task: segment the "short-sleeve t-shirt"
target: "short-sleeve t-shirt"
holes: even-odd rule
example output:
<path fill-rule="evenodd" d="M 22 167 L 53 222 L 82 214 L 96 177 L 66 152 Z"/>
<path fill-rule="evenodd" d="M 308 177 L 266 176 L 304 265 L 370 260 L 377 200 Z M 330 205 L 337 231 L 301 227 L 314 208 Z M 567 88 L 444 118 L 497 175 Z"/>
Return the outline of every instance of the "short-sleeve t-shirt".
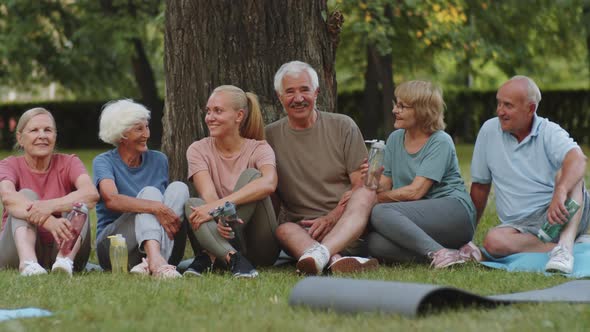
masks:
<path fill-rule="evenodd" d="M 270 124 L 265 128 L 267 140 L 275 152 L 277 160 L 278 186 L 277 191 L 286 213 L 287 221 L 298 221 L 302 219 L 316 218 L 325 215 L 336 207 L 342 195 L 351 188 L 349 174 L 357 170 L 367 155 L 367 150 L 360 130 L 351 118 L 342 114 L 323 112 L 318 112 L 317 120 L 312 127 L 301 130 L 295 130 L 290 127 L 287 117 Z"/>
<path fill-rule="evenodd" d="M 530 134 L 520 142 L 508 132 L 503 132 L 499 121 L 497 117 L 487 120 L 479 131 L 476 141 L 471 166 L 472 182 L 486 184 L 493 183 L 495 196 L 496 210 L 501 223 L 512 223 L 517 222 L 548 206 L 552 199 L 555 185 L 555 177 L 566 155 L 571 149 L 579 147 L 566 131 L 557 124 L 535 114 Z"/>
<path fill-rule="evenodd" d="M 157 151 L 151 150 L 142 153 L 142 158 L 141 165 L 137 167 L 129 167 L 121 158 L 117 149 L 113 149 L 97 156 L 93 161 L 93 181 L 97 189 L 101 180 L 110 179 L 114 181 L 119 194 L 135 197 L 141 190 L 147 186 L 151 186 L 159 189 L 163 194 L 168 184 L 168 161 L 166 156 L 162 153 Z M 97 237 L 105 227 L 122 215 L 122 213 L 115 212 L 106 208 L 104 200 L 101 199 L 96 206 L 97 220 Z"/>
<path fill-rule="evenodd" d="M 384 175 L 393 179 L 394 189 L 410 185 L 416 176 L 422 176 L 435 182 L 423 198 L 428 199 L 451 197 L 459 200 L 469 214 L 471 221 L 475 225 L 476 214 L 474 205 L 467 191 L 459 169 L 455 147 L 451 137 L 445 131 L 437 131 L 432 134 L 426 143 L 417 153 L 411 154 L 406 151 L 404 144 L 405 130 L 401 129 L 392 132 L 387 140 L 384 161 Z"/>
<path fill-rule="evenodd" d="M 6 180 L 10 181 L 14 184 L 17 191 L 24 189 L 29 189 L 36 193 L 41 201 L 63 197 L 76 190 L 75 183 L 79 176 L 87 173 L 82 161 L 75 155 L 55 153 L 52 156 L 48 170 L 42 173 L 33 172 L 26 163 L 24 156 L 10 157 L 0 161 L 0 181 Z M 40 226 L 39 233 L 42 243 L 47 244 L 53 242 L 53 238 L 50 232 Z M 7 212 L 4 208 L 2 225 L 3 229 L 7 218 Z M 55 217 L 62 217 L 58 213 Z"/>
<path fill-rule="evenodd" d="M 231 157 L 227 158 L 221 155 L 217 150 L 215 146 L 215 138 L 207 137 L 191 144 L 187 150 L 186 156 L 188 163 L 188 176 L 189 182 L 196 173 L 203 171 L 208 171 L 214 184 L 218 197 L 222 198 L 227 196 L 233 192 L 238 179 L 241 173 L 248 168 L 254 168 L 260 170 L 260 166 L 269 165 L 275 166 L 275 156 L 273 151 L 266 141 L 259 141 L 252 139 L 245 139 L 243 144 L 239 153 Z"/>

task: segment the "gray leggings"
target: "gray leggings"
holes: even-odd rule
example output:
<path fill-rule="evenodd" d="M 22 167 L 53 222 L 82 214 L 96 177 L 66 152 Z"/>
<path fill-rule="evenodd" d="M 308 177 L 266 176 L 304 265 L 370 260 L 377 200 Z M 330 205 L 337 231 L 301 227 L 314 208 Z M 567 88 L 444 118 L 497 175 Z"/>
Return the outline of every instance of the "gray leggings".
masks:
<path fill-rule="evenodd" d="M 183 257 L 186 240 L 187 224 L 184 218 L 183 207 L 189 196 L 187 184 L 180 182 L 173 182 L 168 186 L 163 194 L 155 187 L 147 186 L 138 193 L 137 198 L 142 199 L 163 202 L 167 207 L 171 208 L 184 224 L 171 241 L 167 234 L 154 215 L 145 213 L 125 213 L 103 229 L 97 236 L 96 250 L 99 262 L 103 269 L 110 270 L 111 266 L 109 254 L 110 242 L 108 236 L 121 233 L 126 240 L 128 252 L 128 268 L 138 264 L 145 255 L 143 248 L 143 243 L 148 240 L 157 240 L 160 244 L 160 253 L 170 264 L 177 265 Z"/>
<path fill-rule="evenodd" d="M 245 250 L 244 254 L 248 260 L 256 266 L 270 266 L 275 262 L 280 252 L 279 244 L 273 235 L 278 225 L 270 197 L 266 197 L 262 200 L 241 205 L 237 207 L 237 214 L 244 223 L 237 226 L 237 235 L 242 239 Z M 189 232 L 189 238 L 196 254 L 203 250 L 207 251 L 223 261 L 229 252 L 237 251 L 232 244 L 218 233 L 215 221 L 209 221 L 201 225 L 197 231 Z M 246 169 L 240 176 L 235 186 L 234 191 L 238 190 L 250 182 L 262 176 L 260 172 L 254 169 Z M 190 207 L 205 205 L 205 201 L 199 198 L 190 198 L 185 207 L 185 213 L 188 217 L 192 211 Z"/>
<path fill-rule="evenodd" d="M 457 249 L 472 239 L 474 228 L 468 213 L 459 200 L 449 197 L 444 198 L 429 199 L 407 202 L 386 203 L 378 204 L 373 208 L 371 216 L 371 224 L 373 231 L 368 236 L 368 245 L 370 254 L 387 262 L 409 262 L 413 261 L 426 262 L 428 253 L 445 248 L 453 248 Z"/>
<path fill-rule="evenodd" d="M 3 231 L 0 235 L 0 269 L 7 268 L 19 268 L 19 259 L 14 237 L 15 230 L 20 227 L 28 227 L 36 231 L 37 227 L 24 220 L 13 217 L 9 214 Z M 74 270 L 79 271 L 84 269 L 89 258 L 91 247 L 91 237 L 88 217 L 81 232 L 81 246 L 74 260 Z M 46 269 L 50 268 L 54 262 L 59 250 L 58 245 L 54 242 L 47 244 L 42 244 L 38 235 L 35 244 L 35 250 L 39 263 Z M 30 189 L 23 189 L 19 191 L 31 200 L 38 200 L 38 195 Z"/>

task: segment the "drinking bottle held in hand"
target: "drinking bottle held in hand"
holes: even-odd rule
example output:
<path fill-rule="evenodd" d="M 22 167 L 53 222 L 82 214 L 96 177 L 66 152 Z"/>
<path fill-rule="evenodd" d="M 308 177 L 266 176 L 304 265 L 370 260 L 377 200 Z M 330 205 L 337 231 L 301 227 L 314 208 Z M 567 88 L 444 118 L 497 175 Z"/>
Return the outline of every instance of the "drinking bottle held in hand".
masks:
<path fill-rule="evenodd" d="M 113 274 L 123 274 L 127 273 L 128 263 L 128 254 L 126 242 L 125 238 L 121 234 L 117 234 L 108 237 L 110 241 L 109 255 L 111 264 L 111 269 Z"/>
<path fill-rule="evenodd" d="M 66 217 L 71 223 L 71 228 L 70 230 L 73 236 L 73 239 L 67 241 L 62 244 L 60 251 L 63 256 L 68 255 L 72 250 L 78 238 L 87 219 L 88 214 L 88 210 L 87 206 L 83 203 L 75 203 L 72 210 Z"/>
<path fill-rule="evenodd" d="M 578 203 L 574 200 L 568 197 L 564 204 L 568 212 L 567 222 L 563 224 L 557 224 L 559 223 L 551 224 L 547 219 L 541 228 L 538 232 L 537 236 L 541 241 L 546 242 L 551 242 L 559 238 L 560 234 L 563 229 L 575 214 L 580 207 Z"/>
<path fill-rule="evenodd" d="M 373 140 L 369 141 L 366 141 L 366 143 L 372 143 L 369 153 L 368 162 L 368 169 L 365 180 L 365 186 L 371 189 L 377 189 L 379 185 L 380 175 L 380 170 L 383 164 L 385 148 L 385 143 L 381 140 Z"/>

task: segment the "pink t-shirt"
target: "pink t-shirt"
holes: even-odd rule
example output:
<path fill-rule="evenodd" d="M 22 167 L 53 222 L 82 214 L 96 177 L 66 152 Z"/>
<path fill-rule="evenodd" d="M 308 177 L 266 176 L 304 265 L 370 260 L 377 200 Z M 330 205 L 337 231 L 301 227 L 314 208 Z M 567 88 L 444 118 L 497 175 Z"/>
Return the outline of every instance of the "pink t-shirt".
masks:
<path fill-rule="evenodd" d="M 271 165 L 276 167 L 275 156 L 274 152 L 270 146 L 266 141 L 259 141 L 252 139 L 246 139 L 239 153 L 231 158 L 226 158 L 222 156 L 218 152 L 214 145 L 214 138 L 210 137 L 206 137 L 190 145 L 187 151 L 188 171 L 188 179 L 191 180 L 192 176 L 201 171 L 209 171 L 218 196 L 221 198 L 225 197 L 232 193 L 239 177 L 242 172 L 248 168 L 254 168 L 259 170 L 262 165 Z"/>
<path fill-rule="evenodd" d="M 75 183 L 79 176 L 87 172 L 81 160 L 75 155 L 59 154 L 55 153 L 52 157 L 49 168 L 45 173 L 36 173 L 31 171 L 22 155 L 17 157 L 12 156 L 0 161 L 0 181 L 6 180 L 10 181 L 14 184 L 17 191 L 27 188 L 38 194 L 40 200 L 47 200 L 62 197 L 76 190 Z M 40 226 L 39 231 L 42 243 L 47 244 L 53 242 L 52 234 Z M 2 224 L 3 229 L 7 218 L 7 212 L 4 208 Z M 56 217 L 61 217 L 61 215 L 56 215 Z"/>

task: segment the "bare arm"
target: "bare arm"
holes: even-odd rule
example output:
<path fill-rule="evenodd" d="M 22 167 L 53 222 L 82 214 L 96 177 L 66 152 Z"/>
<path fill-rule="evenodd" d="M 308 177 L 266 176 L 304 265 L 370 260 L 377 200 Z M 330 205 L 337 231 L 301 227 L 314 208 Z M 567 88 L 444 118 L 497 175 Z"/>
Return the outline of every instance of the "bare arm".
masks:
<path fill-rule="evenodd" d="M 488 198 L 491 188 L 491 184 L 474 183 L 475 182 L 471 184 L 470 195 L 475 207 L 477 216 L 476 217 L 476 225 L 478 224 L 480 219 L 483 214 L 486 207 Z"/>
<path fill-rule="evenodd" d="M 567 210 L 564 204 L 565 201 L 576 184 L 577 184 L 583 179 L 585 172 L 587 160 L 586 157 L 580 148 L 573 148 L 566 155 L 563 162 L 557 178 L 551 203 L 548 209 L 548 220 L 553 223 L 561 223 L 567 221 Z"/>
<path fill-rule="evenodd" d="M 405 186 L 395 189 L 387 191 L 383 191 L 379 193 L 377 197 L 379 203 L 395 202 L 404 201 L 413 201 L 421 199 L 426 195 L 434 183 L 434 181 L 425 177 L 420 176 L 416 176 L 410 185 Z"/>
<path fill-rule="evenodd" d="M 0 196 L 5 210 L 11 215 L 19 219 L 28 220 L 29 216 L 28 210 L 32 204 L 32 201 L 27 198 L 24 194 L 17 192 L 14 183 L 8 180 L 0 181 Z"/>

